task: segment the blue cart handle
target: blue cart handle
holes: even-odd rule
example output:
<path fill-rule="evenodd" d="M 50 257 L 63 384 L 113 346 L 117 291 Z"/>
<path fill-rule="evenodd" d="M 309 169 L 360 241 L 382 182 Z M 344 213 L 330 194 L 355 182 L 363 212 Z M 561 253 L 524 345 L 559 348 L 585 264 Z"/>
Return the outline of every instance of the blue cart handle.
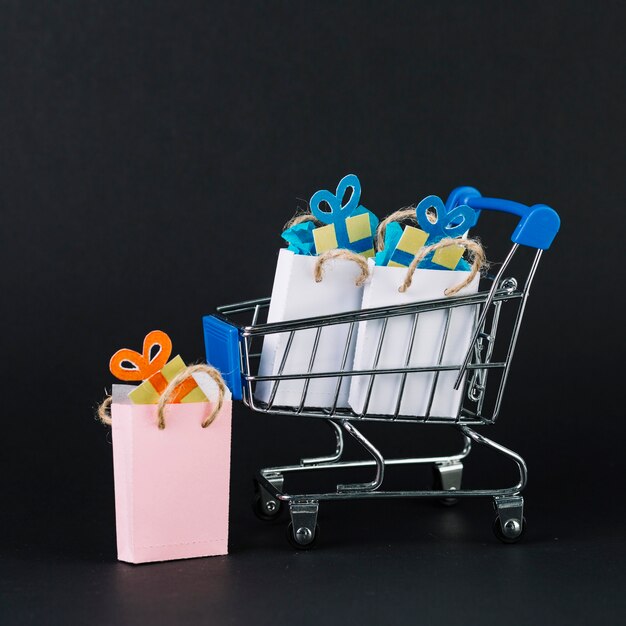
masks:
<path fill-rule="evenodd" d="M 560 219 L 557 213 L 549 206 L 542 204 L 537 204 L 530 207 L 516 202 L 502 199 L 482 197 L 479 191 L 473 187 L 465 186 L 454 189 L 451 193 L 446 203 L 446 208 L 450 210 L 458 205 L 467 204 L 479 214 L 481 210 L 488 210 L 504 212 L 519 216 L 521 218 L 511 237 L 514 243 L 544 250 L 549 248 L 560 227 Z"/>

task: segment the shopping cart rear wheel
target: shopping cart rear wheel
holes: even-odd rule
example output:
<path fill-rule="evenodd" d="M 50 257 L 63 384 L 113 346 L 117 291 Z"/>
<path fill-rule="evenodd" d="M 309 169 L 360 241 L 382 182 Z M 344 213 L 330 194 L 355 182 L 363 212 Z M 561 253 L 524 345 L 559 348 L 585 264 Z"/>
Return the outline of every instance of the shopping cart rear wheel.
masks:
<path fill-rule="evenodd" d="M 496 515 L 493 524 L 493 531 L 496 537 L 503 543 L 510 544 L 518 542 L 525 534 L 527 525 L 525 517 L 522 517 L 522 521 L 521 528 L 515 528 L 516 523 L 519 527 L 519 522 L 516 520 L 510 520 L 511 528 L 509 534 L 505 534 L 502 527 L 499 515 Z"/>
<path fill-rule="evenodd" d="M 310 533 L 310 529 L 302 528 L 295 532 L 294 531 L 293 523 L 289 522 L 287 529 L 287 538 L 292 547 L 299 550 L 308 550 L 312 548 L 317 544 L 319 536 L 319 524 L 315 524 L 315 529 L 311 538 Z"/>
<path fill-rule="evenodd" d="M 278 518 L 282 510 L 281 501 L 276 498 L 268 491 L 262 487 L 256 479 L 253 481 L 254 489 L 254 498 L 252 504 L 254 514 L 262 521 L 272 521 Z"/>
<path fill-rule="evenodd" d="M 254 514 L 262 521 L 272 521 L 278 518 L 282 509 L 280 501 L 274 500 L 264 502 L 259 492 L 254 497 L 252 505 Z"/>

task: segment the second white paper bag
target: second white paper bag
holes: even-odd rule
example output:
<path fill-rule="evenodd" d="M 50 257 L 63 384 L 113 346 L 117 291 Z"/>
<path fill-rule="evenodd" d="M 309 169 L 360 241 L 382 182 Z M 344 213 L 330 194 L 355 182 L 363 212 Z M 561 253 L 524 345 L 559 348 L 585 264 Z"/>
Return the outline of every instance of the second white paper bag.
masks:
<path fill-rule="evenodd" d="M 314 269 L 319 257 L 298 255 L 286 249 L 280 249 L 268 316 L 268 323 L 342 313 L 360 309 L 364 287 L 355 285 L 362 271 L 356 262 L 345 259 L 333 259 L 325 263 L 322 282 L 315 282 Z M 341 366 L 349 330 L 349 324 L 325 325 L 321 331 L 315 359 L 311 368 L 312 372 L 338 371 Z M 307 374 L 316 338 L 316 328 L 295 331 L 282 374 Z M 270 376 L 278 374 L 289 339 L 289 332 L 266 335 L 264 339 L 259 368 L 259 376 Z M 310 407 L 332 407 L 338 378 L 316 378 L 310 380 L 304 405 Z M 276 406 L 300 406 L 305 384 L 305 380 L 281 380 L 272 402 Z M 255 390 L 255 399 L 266 403 L 270 401 L 275 381 L 259 381 Z M 349 384 L 349 376 L 343 379 L 336 407 L 347 407 Z M 356 337 L 354 332 L 345 367 L 351 369 Z"/>
<path fill-rule="evenodd" d="M 476 305 L 420 313 L 416 328 L 413 346 L 407 365 L 406 357 L 415 315 L 389 317 L 376 369 L 411 367 L 425 367 L 437 365 L 460 365 L 469 346 L 476 317 Z M 456 391 L 453 386 L 459 371 L 440 371 L 437 377 L 435 372 L 408 373 L 402 390 L 402 374 L 376 375 L 371 391 L 369 403 L 365 406 L 371 376 L 357 376 L 352 378 L 348 403 L 357 414 L 365 410 L 369 414 L 394 415 L 400 391 L 402 391 L 399 415 L 426 416 L 433 384 L 435 389 L 430 410 L 430 417 L 456 417 L 464 389 L 463 383 Z M 370 277 L 366 283 L 363 296 L 363 309 L 412 303 L 444 298 L 444 291 L 457 285 L 466 278 L 470 272 L 427 269 L 416 269 L 410 286 L 403 294 L 399 290 L 408 269 L 401 267 L 374 266 L 370 260 Z M 364 321 L 359 324 L 353 370 L 374 369 L 378 344 L 383 325 L 382 319 Z M 479 280 L 478 273 L 471 283 L 458 292 L 459 296 L 477 293 Z M 448 315 L 450 316 L 444 349 L 440 355 Z"/>

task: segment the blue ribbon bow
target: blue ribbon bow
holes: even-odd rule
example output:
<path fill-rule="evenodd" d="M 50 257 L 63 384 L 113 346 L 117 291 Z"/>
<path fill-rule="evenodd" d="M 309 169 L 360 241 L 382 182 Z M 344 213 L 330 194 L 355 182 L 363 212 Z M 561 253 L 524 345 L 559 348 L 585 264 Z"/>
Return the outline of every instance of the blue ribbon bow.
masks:
<path fill-rule="evenodd" d="M 431 195 L 423 199 L 416 207 L 416 217 L 420 228 L 429 234 L 426 244 L 430 245 L 448 237 L 454 238 L 460 236 L 476 224 L 478 217 L 475 211 L 467 205 L 460 205 L 450 210 L 448 210 L 439 196 Z M 427 213 L 430 208 L 435 209 L 437 218 L 434 223 L 429 220 Z"/>
<path fill-rule="evenodd" d="M 357 209 L 365 209 L 359 205 L 361 190 L 361 185 L 357 176 L 353 174 L 348 174 L 339 182 L 335 194 L 328 190 L 319 190 L 311 197 L 310 204 L 311 213 L 322 223 L 334 225 L 338 248 L 351 248 L 346 222 L 346 219 L 363 211 L 357 213 Z M 341 204 L 348 188 L 353 190 L 345 204 Z M 325 211 L 320 207 L 324 203 L 329 206 L 330 211 Z"/>

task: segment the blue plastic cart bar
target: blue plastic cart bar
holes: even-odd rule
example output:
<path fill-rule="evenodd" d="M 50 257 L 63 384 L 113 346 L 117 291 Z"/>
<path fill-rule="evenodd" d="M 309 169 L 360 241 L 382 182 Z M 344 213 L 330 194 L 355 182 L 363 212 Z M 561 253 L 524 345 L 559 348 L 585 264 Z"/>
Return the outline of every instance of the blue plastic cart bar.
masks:
<path fill-rule="evenodd" d="M 550 246 L 560 228 L 560 219 L 557 213 L 549 206 L 542 204 L 534 205 L 530 207 L 513 201 L 495 198 L 484 198 L 477 189 L 464 185 L 453 190 L 447 200 L 445 207 L 449 210 L 459 205 L 464 204 L 468 205 L 479 213 L 482 209 L 510 213 L 521 218 L 511 237 L 514 243 L 538 249 L 547 250 Z"/>
<path fill-rule="evenodd" d="M 234 400 L 242 400 L 242 378 L 239 343 L 239 332 L 238 328 L 213 315 L 203 316 L 203 323 L 206 357 L 206 362 L 218 369 L 232 394 Z"/>

